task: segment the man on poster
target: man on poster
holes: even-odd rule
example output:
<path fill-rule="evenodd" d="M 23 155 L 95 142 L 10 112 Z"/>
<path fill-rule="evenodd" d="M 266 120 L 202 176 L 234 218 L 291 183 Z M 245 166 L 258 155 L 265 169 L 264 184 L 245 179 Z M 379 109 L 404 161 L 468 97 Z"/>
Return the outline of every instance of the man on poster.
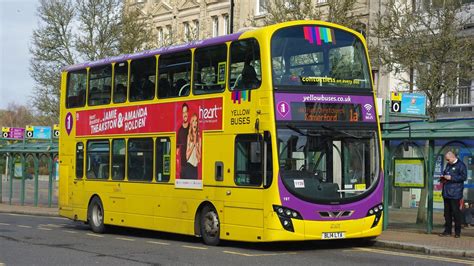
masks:
<path fill-rule="evenodd" d="M 457 155 L 450 151 L 445 154 L 445 159 L 447 163 L 439 182 L 443 183 L 442 195 L 444 203 L 445 231 L 439 235 L 442 236 L 451 236 L 453 219 L 454 217 L 455 229 L 455 238 L 459 238 L 461 234 L 462 216 L 460 208 L 461 200 L 463 197 L 464 182 L 467 177 L 467 170 L 465 164 L 455 156 Z"/>
<path fill-rule="evenodd" d="M 186 155 L 187 147 L 187 143 L 189 128 L 188 130 L 189 124 L 188 116 L 189 106 L 185 103 L 183 103 L 182 108 L 182 124 L 178 130 L 177 133 L 177 151 L 176 151 L 178 162 L 177 162 L 180 168 L 178 173 L 180 179 L 186 179 L 186 168 L 187 162 Z"/>

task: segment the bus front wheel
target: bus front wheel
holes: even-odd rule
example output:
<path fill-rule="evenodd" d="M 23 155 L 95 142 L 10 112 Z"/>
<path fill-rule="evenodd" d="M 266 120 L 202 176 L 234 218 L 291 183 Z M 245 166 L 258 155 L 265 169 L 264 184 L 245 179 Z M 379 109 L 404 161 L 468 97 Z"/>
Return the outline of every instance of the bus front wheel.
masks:
<path fill-rule="evenodd" d="M 88 221 L 90 225 L 93 232 L 98 233 L 104 233 L 105 231 L 104 218 L 104 211 L 103 206 L 101 201 L 98 197 L 94 197 L 91 201 L 88 207 Z"/>
<path fill-rule="evenodd" d="M 207 205 L 203 207 L 201 215 L 200 229 L 201 233 L 204 243 L 208 245 L 215 246 L 219 244 L 220 240 L 220 223 L 219 218 L 217 212 L 214 207 L 210 206 L 211 205 Z"/>

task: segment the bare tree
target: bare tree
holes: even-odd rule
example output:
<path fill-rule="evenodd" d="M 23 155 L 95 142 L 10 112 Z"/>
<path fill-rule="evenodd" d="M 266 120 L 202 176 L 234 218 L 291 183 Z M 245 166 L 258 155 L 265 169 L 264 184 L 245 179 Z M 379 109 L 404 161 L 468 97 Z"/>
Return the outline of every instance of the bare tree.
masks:
<path fill-rule="evenodd" d="M 427 4 L 419 6 L 414 6 L 410 3 L 406 4 L 399 1 L 390 0 L 386 3 L 384 14 L 379 14 L 378 22 L 374 29 L 375 34 L 383 41 L 372 50 L 374 56 L 378 58 L 381 65 L 389 71 L 398 74 L 399 79 L 410 87 L 416 87 L 418 91 L 422 92 L 427 95 L 428 103 L 427 110 L 431 120 L 435 120 L 438 110 L 438 106 L 443 95 L 456 95 L 459 79 L 472 79 L 473 75 L 472 71 L 474 54 L 473 38 L 464 36 L 462 32 L 468 22 L 473 18 L 467 9 L 467 5 L 463 5 L 457 0 L 449 0 L 434 2 L 436 5 Z M 414 75 L 403 75 L 406 73 L 414 73 Z"/>
<path fill-rule="evenodd" d="M 30 61 L 30 74 L 36 82 L 32 97 L 32 104 L 44 119 L 57 122 L 59 117 L 60 72 L 62 67 L 73 64 L 79 61 L 95 60 L 100 58 L 117 55 L 121 53 L 131 53 L 144 48 L 149 48 L 154 38 L 152 28 L 146 26 L 149 22 L 147 17 L 137 12 L 127 12 L 121 0 L 41 0 L 38 8 L 39 26 L 33 32 L 30 50 L 32 57 Z"/>
<path fill-rule="evenodd" d="M 37 124 L 36 118 L 33 111 L 27 106 L 14 103 L 9 103 L 7 109 L 0 111 L 0 125 L 3 127 L 24 127 L 27 125 Z"/>

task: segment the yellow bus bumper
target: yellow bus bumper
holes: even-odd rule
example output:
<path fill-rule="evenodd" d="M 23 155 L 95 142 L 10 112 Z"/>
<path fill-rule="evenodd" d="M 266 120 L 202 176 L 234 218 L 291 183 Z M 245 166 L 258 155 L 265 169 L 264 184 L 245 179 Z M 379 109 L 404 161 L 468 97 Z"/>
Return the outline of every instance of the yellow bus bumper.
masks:
<path fill-rule="evenodd" d="M 290 241 L 313 240 L 321 240 L 323 233 L 339 232 L 343 232 L 346 238 L 363 238 L 376 237 L 382 233 L 383 218 L 380 219 L 376 226 L 372 227 L 375 217 L 376 216 L 371 216 L 358 219 L 334 221 L 311 221 L 292 219 L 294 232 L 289 231 L 284 229 L 275 213 L 270 219 L 270 227 L 265 230 L 265 236 L 263 241 Z"/>

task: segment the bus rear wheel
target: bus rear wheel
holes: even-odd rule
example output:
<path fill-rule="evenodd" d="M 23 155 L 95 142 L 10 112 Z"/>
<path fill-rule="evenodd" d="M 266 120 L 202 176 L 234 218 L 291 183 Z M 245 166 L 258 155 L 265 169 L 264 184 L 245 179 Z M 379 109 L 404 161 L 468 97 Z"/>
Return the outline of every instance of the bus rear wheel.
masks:
<path fill-rule="evenodd" d="M 207 205 L 203 207 L 200 218 L 201 218 L 200 225 L 200 229 L 201 233 L 204 243 L 208 245 L 215 246 L 219 244 L 220 240 L 220 223 L 219 218 L 217 212 L 214 207 L 210 206 L 211 205 Z"/>
<path fill-rule="evenodd" d="M 103 206 L 101 201 L 98 197 L 94 197 L 91 201 L 88 207 L 88 221 L 93 232 L 98 233 L 104 233 L 105 231 L 104 218 L 104 211 Z"/>

